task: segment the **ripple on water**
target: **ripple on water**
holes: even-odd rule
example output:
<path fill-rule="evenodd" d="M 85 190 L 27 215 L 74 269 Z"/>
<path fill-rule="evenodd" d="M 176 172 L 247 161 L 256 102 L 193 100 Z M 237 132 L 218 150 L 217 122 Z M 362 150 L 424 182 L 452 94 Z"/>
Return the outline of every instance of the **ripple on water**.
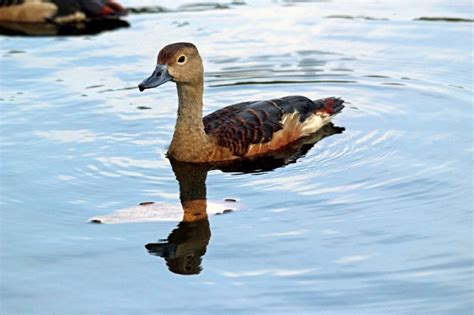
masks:
<path fill-rule="evenodd" d="M 2 89 L 1 153 L 2 171 L 2 225 L 2 282 L 14 293 L 3 292 L 6 312 L 88 313 L 91 309 L 114 313 L 117 297 L 143 314 L 156 309 L 156 291 L 171 307 L 192 295 L 192 304 L 181 305 L 180 312 L 251 312 L 260 308 L 272 313 L 345 313 L 349 310 L 362 313 L 470 313 L 471 307 L 472 249 L 472 167 L 471 102 L 471 30 L 467 22 L 412 21 L 420 16 L 465 16 L 469 5 L 462 4 L 445 14 L 445 6 L 431 10 L 433 2 L 407 2 L 369 6 L 336 1 L 293 1 L 291 6 L 268 2 L 262 6 L 252 3 L 227 10 L 194 12 L 174 10 L 183 2 L 163 1 L 172 13 L 130 15 L 131 28 L 87 38 L 41 39 L 2 39 L 2 53 L 9 61 L 2 64 L 2 76 L 16 79 L 0 81 Z M 332 95 L 345 98 L 348 106 L 333 122 L 346 130 L 321 140 L 299 158 L 292 157 L 284 168 L 262 168 L 255 173 L 210 170 L 205 183 L 209 200 L 221 200 L 228 196 L 238 199 L 250 210 L 212 217 L 202 236 L 207 236 L 201 263 L 203 270 L 198 277 L 177 278 L 168 271 L 166 260 L 148 255 L 142 245 L 164 238 L 192 247 L 198 242 L 179 226 L 163 223 L 105 226 L 85 224 L 88 218 L 109 213 L 149 200 L 177 206 L 173 220 L 180 220 L 179 186 L 165 153 L 172 136 L 176 112 L 176 90 L 171 84 L 141 95 L 133 87 L 150 72 L 158 48 L 175 40 L 177 29 L 183 40 L 195 41 L 206 61 L 206 113 L 243 100 L 258 100 L 298 93 L 314 99 Z M 52 304 L 43 291 L 63 297 Z M 130 1 L 130 6 L 153 5 L 152 1 Z M 353 18 L 324 18 L 333 15 L 347 15 Z M 147 34 L 149 45 L 143 45 L 143 34 Z M 204 284 L 207 290 L 194 290 Z M 170 281 L 176 290 L 169 290 Z"/>

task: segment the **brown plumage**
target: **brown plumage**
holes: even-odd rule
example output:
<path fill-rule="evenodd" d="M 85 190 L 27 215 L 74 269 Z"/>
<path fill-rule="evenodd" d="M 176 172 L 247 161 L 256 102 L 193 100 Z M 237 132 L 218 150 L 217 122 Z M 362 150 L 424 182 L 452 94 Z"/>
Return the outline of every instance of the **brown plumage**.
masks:
<path fill-rule="evenodd" d="M 179 51 L 184 48 L 189 48 L 197 50 L 197 49 L 194 44 L 190 43 L 180 42 L 182 43 L 177 43 L 168 45 L 163 48 L 159 53 L 157 59 L 157 63 L 160 64 L 173 64 L 175 61 L 174 55 Z"/>
<path fill-rule="evenodd" d="M 62 24 L 85 21 L 89 18 L 106 17 L 114 17 L 123 15 L 127 12 L 121 5 L 113 0 L 19 0 L 0 0 L 0 21 L 14 22 L 19 23 L 48 23 L 53 22 L 58 24 Z"/>
<path fill-rule="evenodd" d="M 236 156 L 242 157 L 263 154 L 268 151 L 278 149 L 308 134 L 303 135 L 302 129 L 307 118 L 312 115 L 324 115 L 325 111 L 330 111 L 326 114 L 332 114 L 334 110 L 340 111 L 343 107 L 341 100 L 332 98 L 314 101 L 302 96 L 289 96 L 279 99 L 257 102 L 247 102 L 229 106 L 208 115 L 203 118 L 206 134 L 216 139 L 219 145 L 227 148 Z"/>
<path fill-rule="evenodd" d="M 177 83 L 179 101 L 178 114 L 175 130 L 168 154 L 172 158 L 179 161 L 196 162 L 218 162 L 260 155 L 279 149 L 299 139 L 315 132 L 330 121 L 331 117 L 342 110 L 344 101 L 338 98 L 327 98 L 314 101 L 302 96 L 291 96 L 265 101 L 244 102 L 228 106 L 208 115 L 203 118 L 202 114 L 203 100 L 203 70 L 202 61 L 196 47 L 190 43 L 176 43 L 164 47 L 158 54 L 158 64 L 153 74 L 139 85 L 139 90 L 156 87 L 170 80 Z"/>

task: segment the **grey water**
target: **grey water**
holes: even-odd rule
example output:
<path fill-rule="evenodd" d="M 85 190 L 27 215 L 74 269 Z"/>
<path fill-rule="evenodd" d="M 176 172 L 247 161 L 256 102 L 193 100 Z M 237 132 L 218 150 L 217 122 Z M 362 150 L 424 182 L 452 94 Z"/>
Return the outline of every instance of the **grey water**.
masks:
<path fill-rule="evenodd" d="M 471 1 L 237 1 L 221 4 L 184 1 L 147 1 L 129 0 L 122 3 L 135 9 L 126 19 L 130 26 L 94 35 L 47 37 L 0 36 L 0 167 L 0 222 L 0 314 L 471 314 L 473 310 L 473 22 L 473 9 Z M 140 94 L 135 86 L 153 70 L 159 48 L 176 41 L 195 42 L 205 62 L 205 114 L 238 101 L 264 99 L 299 94 L 314 98 L 339 96 L 347 101 L 345 110 L 333 120 L 334 126 L 345 130 L 324 138 L 288 164 L 255 172 L 205 170 L 201 184 L 209 202 L 235 198 L 245 209 L 215 216 L 195 224 L 172 221 L 115 224 L 90 224 L 89 218 L 150 201 L 180 206 L 180 183 L 165 153 L 172 136 L 177 106 L 176 90 L 172 83 Z M 191 275 L 184 275 L 173 264 L 173 257 L 190 248 L 199 248 Z M 157 3 L 168 10 L 143 10 Z"/>

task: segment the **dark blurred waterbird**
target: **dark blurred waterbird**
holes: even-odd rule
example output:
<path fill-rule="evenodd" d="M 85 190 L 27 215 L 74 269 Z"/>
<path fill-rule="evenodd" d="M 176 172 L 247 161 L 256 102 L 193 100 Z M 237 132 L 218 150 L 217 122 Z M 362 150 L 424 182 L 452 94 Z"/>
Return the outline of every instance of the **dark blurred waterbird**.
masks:
<path fill-rule="evenodd" d="M 329 122 L 333 116 L 341 111 L 344 107 L 342 99 L 333 97 L 316 100 L 312 100 L 302 96 L 288 96 L 265 101 L 249 101 L 227 106 L 208 115 L 203 118 L 203 63 L 196 46 L 190 43 L 175 43 L 166 46 L 159 53 L 157 59 L 157 65 L 151 76 L 138 85 L 140 91 L 158 86 L 166 82 L 171 81 L 177 84 L 179 102 L 177 119 L 173 137 L 168 153 L 169 158 L 181 161 L 202 163 L 228 161 L 262 155 L 282 148 L 298 140 L 314 133 Z"/>
<path fill-rule="evenodd" d="M 0 0 L 0 21 L 9 22 L 36 23 L 52 22 L 57 23 L 66 23 L 83 21 L 89 18 L 120 16 L 125 14 L 125 9 L 118 3 L 111 0 Z"/>

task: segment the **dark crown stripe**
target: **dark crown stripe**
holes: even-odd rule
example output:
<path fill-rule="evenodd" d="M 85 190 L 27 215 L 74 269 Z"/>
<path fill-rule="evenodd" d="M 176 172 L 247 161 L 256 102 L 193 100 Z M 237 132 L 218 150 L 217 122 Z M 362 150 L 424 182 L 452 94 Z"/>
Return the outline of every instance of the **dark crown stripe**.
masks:
<path fill-rule="evenodd" d="M 180 50 L 184 48 L 192 48 L 196 50 L 197 52 L 197 49 L 195 45 L 191 43 L 183 42 L 178 42 L 180 43 L 176 43 L 165 46 L 159 53 L 158 55 L 157 62 L 160 64 L 165 64 L 169 63 L 171 58 Z"/>

